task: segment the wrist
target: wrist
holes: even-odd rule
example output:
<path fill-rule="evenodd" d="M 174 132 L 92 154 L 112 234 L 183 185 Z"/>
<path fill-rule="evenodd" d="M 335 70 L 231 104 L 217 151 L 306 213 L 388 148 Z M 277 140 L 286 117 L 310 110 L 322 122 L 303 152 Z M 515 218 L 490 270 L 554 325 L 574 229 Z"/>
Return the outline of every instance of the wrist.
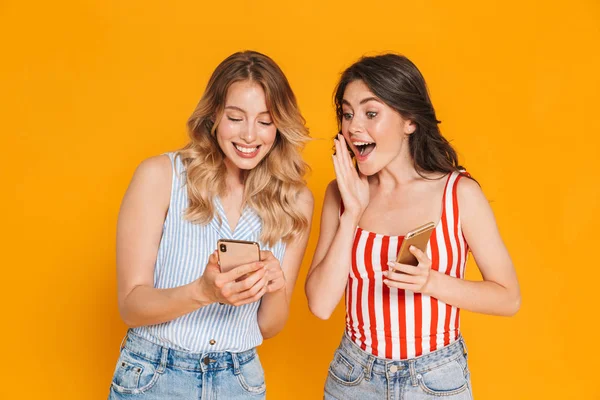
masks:
<path fill-rule="evenodd" d="M 202 282 L 202 277 L 196 281 L 192 282 L 189 286 L 189 291 L 190 297 L 192 301 L 198 308 L 206 306 L 216 302 L 211 300 Z"/>
<path fill-rule="evenodd" d="M 362 213 L 351 212 L 347 210 L 345 210 L 342 214 L 340 218 L 340 225 L 349 225 L 353 228 L 356 228 L 358 226 Z"/>
<path fill-rule="evenodd" d="M 285 285 L 280 288 L 276 290 L 272 291 L 267 291 L 264 296 L 273 297 L 287 297 L 286 294 L 287 293 Z"/>
<path fill-rule="evenodd" d="M 438 293 L 439 282 L 442 274 L 439 271 L 431 270 L 429 276 L 428 280 L 422 293 L 432 297 L 438 297 L 434 294 Z"/>
<path fill-rule="evenodd" d="M 266 299 L 269 300 L 265 303 L 271 304 L 275 304 L 280 305 L 285 304 L 289 309 L 289 304 L 288 300 L 287 291 L 285 285 L 283 287 L 274 291 L 265 293 L 263 297 L 263 302 L 260 304 L 264 304 Z"/>

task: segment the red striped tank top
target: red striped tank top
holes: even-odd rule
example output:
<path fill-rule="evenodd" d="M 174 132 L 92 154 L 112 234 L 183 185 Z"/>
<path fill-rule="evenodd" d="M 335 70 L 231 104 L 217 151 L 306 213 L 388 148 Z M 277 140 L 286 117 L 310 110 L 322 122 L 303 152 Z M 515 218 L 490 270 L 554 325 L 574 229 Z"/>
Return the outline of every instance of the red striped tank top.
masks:
<path fill-rule="evenodd" d="M 349 338 L 365 351 L 375 356 L 395 360 L 403 360 L 424 355 L 448 345 L 459 338 L 460 310 L 429 296 L 389 287 L 384 284 L 382 272 L 388 270 L 387 262 L 395 260 L 403 240 L 403 236 L 389 236 L 366 231 L 358 227 L 355 233 L 352 252 L 352 264 L 346 289 L 346 332 Z M 433 269 L 454 277 L 463 279 L 468 252 L 468 246 L 463 235 L 460 222 L 456 186 L 463 174 L 454 172 L 448 177 L 443 196 L 441 218 L 431 235 L 427 248 L 427 254 L 432 262 Z"/>

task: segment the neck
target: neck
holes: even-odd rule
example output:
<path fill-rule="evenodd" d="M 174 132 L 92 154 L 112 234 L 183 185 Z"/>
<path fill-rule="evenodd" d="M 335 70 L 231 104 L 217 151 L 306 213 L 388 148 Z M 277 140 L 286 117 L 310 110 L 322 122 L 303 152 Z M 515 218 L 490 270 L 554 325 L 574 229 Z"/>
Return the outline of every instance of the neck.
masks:
<path fill-rule="evenodd" d="M 244 182 L 245 172 L 239 168 L 232 162 L 228 159 L 226 157 L 224 161 L 226 166 L 226 175 L 225 180 L 227 191 L 228 193 L 232 193 L 243 192 L 244 186 Z"/>
<path fill-rule="evenodd" d="M 408 152 L 408 146 L 404 146 L 399 154 L 387 165 L 383 169 L 373 176 L 372 181 L 384 191 L 386 192 L 390 192 L 415 180 L 420 178 L 420 176 L 415 169 L 413 160 Z"/>

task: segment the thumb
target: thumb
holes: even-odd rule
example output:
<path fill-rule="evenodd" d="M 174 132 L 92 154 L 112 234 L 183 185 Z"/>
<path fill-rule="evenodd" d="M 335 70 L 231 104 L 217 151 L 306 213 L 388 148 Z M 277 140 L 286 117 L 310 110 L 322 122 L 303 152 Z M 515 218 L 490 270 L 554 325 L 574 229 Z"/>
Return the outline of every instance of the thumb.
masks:
<path fill-rule="evenodd" d="M 218 264 L 211 263 L 209 262 L 206 266 L 204 270 L 203 275 L 209 275 L 211 276 L 220 274 L 221 272 L 220 268 Z"/>
<path fill-rule="evenodd" d="M 219 264 L 217 253 L 215 250 L 209 257 L 207 267 L 218 268 Z"/>
<path fill-rule="evenodd" d="M 416 257 L 419 264 L 427 264 L 428 260 L 428 259 L 424 252 L 412 244 L 409 248 L 409 251 Z"/>

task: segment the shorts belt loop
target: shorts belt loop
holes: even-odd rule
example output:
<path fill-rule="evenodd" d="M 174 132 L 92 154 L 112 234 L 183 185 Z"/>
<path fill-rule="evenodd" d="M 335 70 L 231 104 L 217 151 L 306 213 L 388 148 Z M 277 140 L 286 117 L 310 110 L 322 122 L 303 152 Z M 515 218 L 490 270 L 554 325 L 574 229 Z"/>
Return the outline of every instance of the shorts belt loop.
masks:
<path fill-rule="evenodd" d="M 463 351 L 463 355 L 466 357 L 464 358 L 468 358 L 468 351 L 466 345 L 466 344 L 463 337 L 461 335 L 460 340 L 460 341 Z"/>
<path fill-rule="evenodd" d="M 168 357 L 169 349 L 163 346 L 161 346 L 161 357 L 159 367 L 157 368 L 157 372 L 162 374 L 165 370 L 168 362 Z"/>
<path fill-rule="evenodd" d="M 365 370 L 365 379 L 368 381 L 370 381 L 372 377 L 372 373 L 373 367 L 375 361 L 375 357 L 373 355 L 369 355 L 366 363 Z"/>
<path fill-rule="evenodd" d="M 121 342 L 120 346 L 120 350 L 124 350 L 123 349 L 125 346 L 126 341 L 128 337 L 129 329 L 128 329 L 126 333 Z"/>
<path fill-rule="evenodd" d="M 233 363 L 234 375 L 238 376 L 241 372 L 240 369 L 240 365 L 239 361 L 238 356 L 237 354 L 232 352 L 231 355 Z"/>
<path fill-rule="evenodd" d="M 417 386 L 418 384 L 418 379 L 417 374 L 415 368 L 415 360 L 408 360 L 409 368 L 410 375 L 411 381 L 412 386 Z"/>

